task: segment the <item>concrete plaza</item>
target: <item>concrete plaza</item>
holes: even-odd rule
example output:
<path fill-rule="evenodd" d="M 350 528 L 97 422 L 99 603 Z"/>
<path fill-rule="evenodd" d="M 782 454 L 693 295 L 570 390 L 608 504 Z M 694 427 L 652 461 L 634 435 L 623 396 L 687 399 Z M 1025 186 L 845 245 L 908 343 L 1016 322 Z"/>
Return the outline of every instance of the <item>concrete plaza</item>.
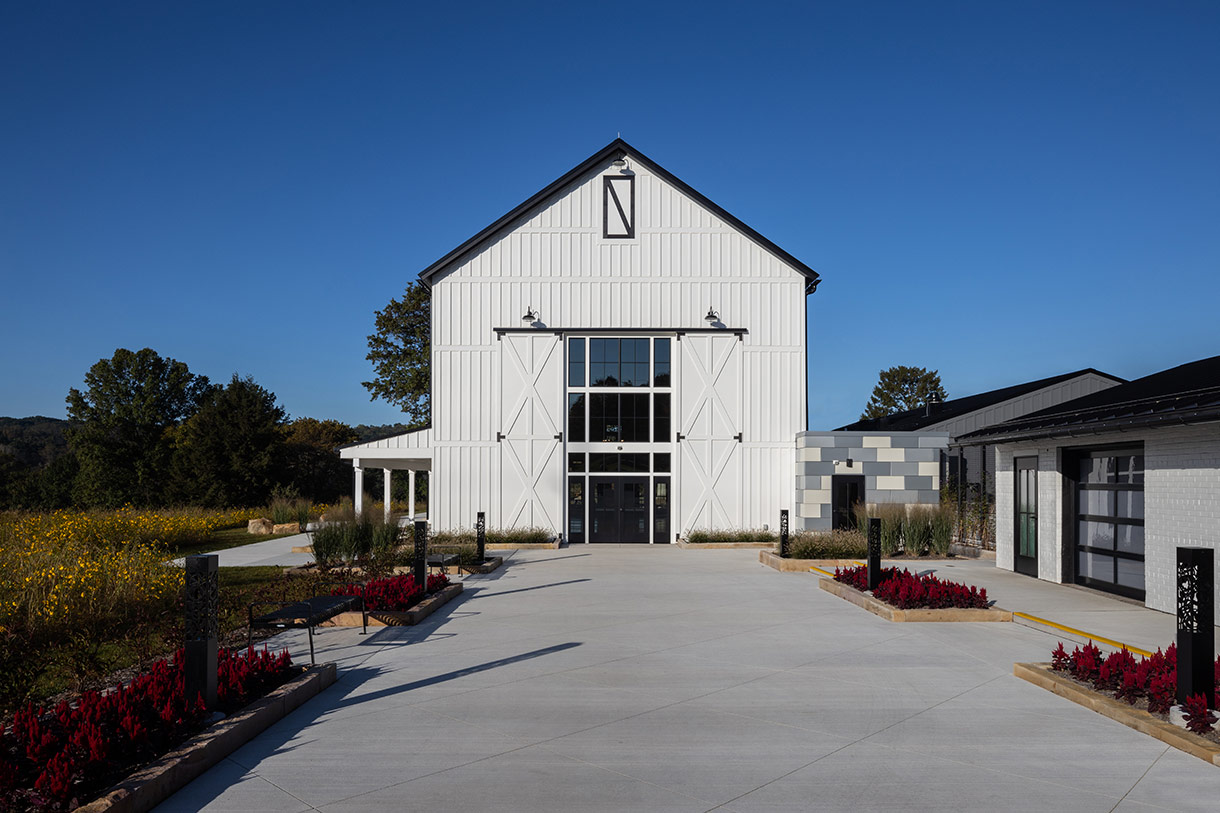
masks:
<path fill-rule="evenodd" d="M 516 552 L 498 573 L 467 578 L 464 595 L 416 628 L 319 630 L 319 659 L 338 662 L 340 681 L 161 805 L 159 811 L 262 811 L 485 810 L 510 811 L 1061 810 L 1218 809 L 1220 769 L 1011 676 L 1013 661 L 1046 661 L 1057 638 L 1018 624 L 892 624 L 818 589 L 813 575 L 780 573 L 758 565 L 756 551 L 687 551 L 674 547 L 578 546 L 555 551 Z M 307 663 L 302 633 L 276 637 Z M 1002 581 L 988 591 L 1006 608 Z"/>

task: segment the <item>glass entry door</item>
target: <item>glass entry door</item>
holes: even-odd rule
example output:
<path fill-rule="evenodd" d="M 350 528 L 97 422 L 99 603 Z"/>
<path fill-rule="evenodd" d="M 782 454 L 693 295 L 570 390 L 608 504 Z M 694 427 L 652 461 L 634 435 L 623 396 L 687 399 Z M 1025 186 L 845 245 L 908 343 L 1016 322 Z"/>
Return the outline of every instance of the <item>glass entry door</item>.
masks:
<path fill-rule="evenodd" d="M 589 541 L 607 543 L 649 543 L 649 479 L 645 477 L 595 477 L 589 477 L 590 498 Z"/>
<path fill-rule="evenodd" d="M 1037 526 L 1038 514 L 1037 489 L 1037 457 L 1023 457 L 1014 459 L 1014 466 L 1016 482 L 1014 491 L 1016 524 L 1014 533 L 1015 549 L 1015 571 L 1037 578 L 1038 572 Z"/>

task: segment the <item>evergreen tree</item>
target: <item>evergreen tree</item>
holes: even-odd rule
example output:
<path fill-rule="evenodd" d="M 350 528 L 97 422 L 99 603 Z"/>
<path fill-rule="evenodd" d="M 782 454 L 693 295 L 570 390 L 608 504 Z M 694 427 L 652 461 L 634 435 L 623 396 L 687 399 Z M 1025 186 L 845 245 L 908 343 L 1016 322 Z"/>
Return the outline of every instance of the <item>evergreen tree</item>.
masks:
<path fill-rule="evenodd" d="M 861 416 L 861 420 L 882 417 L 916 408 L 932 401 L 944 401 L 947 396 L 937 371 L 919 367 L 896 366 L 880 371 L 878 384 L 874 388 L 870 400 Z"/>

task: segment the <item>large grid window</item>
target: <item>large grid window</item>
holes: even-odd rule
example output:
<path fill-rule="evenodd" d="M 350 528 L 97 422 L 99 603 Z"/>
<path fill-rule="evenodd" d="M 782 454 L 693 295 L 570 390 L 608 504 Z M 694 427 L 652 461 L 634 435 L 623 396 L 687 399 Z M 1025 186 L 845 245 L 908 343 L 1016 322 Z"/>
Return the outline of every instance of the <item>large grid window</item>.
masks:
<path fill-rule="evenodd" d="M 569 480 L 569 532 L 573 541 L 670 542 L 668 507 L 674 437 L 671 365 L 672 339 L 668 337 L 591 336 L 567 338 L 567 400 L 566 434 Z M 583 515 L 575 522 L 574 511 Z"/>

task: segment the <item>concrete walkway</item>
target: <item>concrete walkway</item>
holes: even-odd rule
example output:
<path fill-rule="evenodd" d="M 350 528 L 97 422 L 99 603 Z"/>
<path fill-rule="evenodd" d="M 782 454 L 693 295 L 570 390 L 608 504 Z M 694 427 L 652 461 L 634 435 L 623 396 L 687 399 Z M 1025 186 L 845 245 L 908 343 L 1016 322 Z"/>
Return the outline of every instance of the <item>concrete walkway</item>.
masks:
<path fill-rule="evenodd" d="M 213 552 L 219 557 L 218 562 L 220 567 L 252 566 L 299 566 L 313 562 L 313 555 L 309 553 L 292 553 L 291 549 L 295 546 L 306 546 L 312 544 L 309 535 L 302 533 L 261 542 L 257 542 Z M 183 560 L 178 558 L 177 563 L 181 564 Z"/>
<path fill-rule="evenodd" d="M 582 546 L 553 551 L 516 552 L 498 573 L 467 579 L 463 597 L 415 628 L 321 630 L 316 637 L 323 658 L 339 662 L 340 681 L 159 807 L 161 811 L 454 810 L 537 811 L 1041 810 L 1095 811 L 1164 809 L 1215 810 L 1220 794 L 1220 769 L 1012 677 L 1012 662 L 1046 660 L 1056 638 L 1016 624 L 892 624 L 817 589 L 813 575 L 783 574 L 758 565 L 755 551 L 686 551 L 671 547 Z M 301 661 L 302 634 L 280 636 Z"/>

